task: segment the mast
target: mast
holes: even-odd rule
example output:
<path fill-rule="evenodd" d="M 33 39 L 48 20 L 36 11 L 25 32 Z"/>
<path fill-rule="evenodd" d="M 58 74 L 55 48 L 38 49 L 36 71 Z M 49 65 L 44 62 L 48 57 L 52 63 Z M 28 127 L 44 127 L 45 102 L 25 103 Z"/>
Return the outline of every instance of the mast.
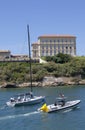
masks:
<path fill-rule="evenodd" d="M 32 69 L 31 64 L 31 57 L 30 44 L 30 38 L 29 29 L 29 25 L 27 25 L 27 29 L 28 37 L 28 42 L 29 54 L 29 58 L 30 70 L 30 76 L 31 88 L 31 93 L 33 91 L 32 88 L 32 72 L 31 67 Z"/>

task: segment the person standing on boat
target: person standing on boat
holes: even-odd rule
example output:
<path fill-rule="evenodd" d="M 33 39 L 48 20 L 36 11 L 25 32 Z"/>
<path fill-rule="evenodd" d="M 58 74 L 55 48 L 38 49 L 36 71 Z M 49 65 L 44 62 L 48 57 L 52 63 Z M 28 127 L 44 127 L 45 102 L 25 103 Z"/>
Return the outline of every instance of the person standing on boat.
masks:
<path fill-rule="evenodd" d="M 30 94 L 31 98 L 33 98 L 33 93 L 31 91 Z"/>
<path fill-rule="evenodd" d="M 14 98 L 10 98 L 10 101 L 13 102 L 15 101 Z"/>
<path fill-rule="evenodd" d="M 64 94 L 60 93 L 59 96 L 61 97 L 61 101 L 59 102 L 61 102 L 61 106 L 64 106 L 65 104 L 65 99 Z"/>
<path fill-rule="evenodd" d="M 26 97 L 25 94 L 23 100 L 26 101 Z"/>
<path fill-rule="evenodd" d="M 21 97 L 19 95 L 18 100 L 19 101 L 21 101 Z"/>
<path fill-rule="evenodd" d="M 62 98 L 64 98 L 64 94 L 60 93 L 59 96 Z"/>
<path fill-rule="evenodd" d="M 55 101 L 54 105 L 57 106 L 57 102 Z"/>

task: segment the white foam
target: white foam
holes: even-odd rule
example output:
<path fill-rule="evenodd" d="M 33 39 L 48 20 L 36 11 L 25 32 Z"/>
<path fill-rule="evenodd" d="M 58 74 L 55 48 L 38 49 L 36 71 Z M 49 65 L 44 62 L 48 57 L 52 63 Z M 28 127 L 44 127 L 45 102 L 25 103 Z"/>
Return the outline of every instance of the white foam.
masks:
<path fill-rule="evenodd" d="M 1 110 L 6 108 L 6 105 L 2 105 L 4 106 L 0 107 Z"/>
<path fill-rule="evenodd" d="M 68 109 L 64 111 L 62 112 L 65 113 L 72 111 L 72 109 Z"/>
<path fill-rule="evenodd" d="M 23 114 L 15 115 L 8 116 L 0 117 L 0 120 L 4 120 L 11 119 L 15 118 L 28 116 L 40 113 L 37 111 L 35 111 L 33 112 Z"/>

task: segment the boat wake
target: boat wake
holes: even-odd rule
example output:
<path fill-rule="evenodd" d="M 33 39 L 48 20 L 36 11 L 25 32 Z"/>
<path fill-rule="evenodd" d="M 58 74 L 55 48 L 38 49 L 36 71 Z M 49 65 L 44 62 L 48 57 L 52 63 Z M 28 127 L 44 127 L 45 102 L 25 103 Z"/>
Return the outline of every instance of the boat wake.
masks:
<path fill-rule="evenodd" d="M 0 110 L 4 109 L 8 106 L 4 105 L 0 107 Z"/>
<path fill-rule="evenodd" d="M 6 116 L 0 117 L 0 120 L 4 120 L 17 118 L 20 117 L 24 117 L 36 114 L 41 113 L 37 111 L 35 111 L 33 112 L 22 114 L 16 115 Z"/>
<path fill-rule="evenodd" d="M 79 109 L 81 107 L 77 107 L 75 108 L 71 108 L 64 111 L 62 112 L 65 113 L 75 110 Z"/>
<path fill-rule="evenodd" d="M 63 113 L 66 113 L 72 111 L 74 109 L 70 109 L 63 111 Z"/>

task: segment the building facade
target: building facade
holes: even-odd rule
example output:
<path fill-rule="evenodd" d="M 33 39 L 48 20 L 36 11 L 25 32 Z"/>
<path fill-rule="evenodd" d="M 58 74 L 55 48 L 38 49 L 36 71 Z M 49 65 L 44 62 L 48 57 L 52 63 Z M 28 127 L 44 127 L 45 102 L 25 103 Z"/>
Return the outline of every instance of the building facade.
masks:
<path fill-rule="evenodd" d="M 11 52 L 8 50 L 0 50 L 0 59 L 5 58 L 9 58 L 11 56 Z"/>
<path fill-rule="evenodd" d="M 76 56 L 76 38 L 75 36 L 67 35 L 42 35 L 44 36 L 40 36 L 38 37 L 38 41 L 37 43 L 33 43 L 32 46 L 32 58 L 39 58 L 43 56 L 53 56 L 59 54 L 57 53 L 69 54 L 73 56 Z"/>

